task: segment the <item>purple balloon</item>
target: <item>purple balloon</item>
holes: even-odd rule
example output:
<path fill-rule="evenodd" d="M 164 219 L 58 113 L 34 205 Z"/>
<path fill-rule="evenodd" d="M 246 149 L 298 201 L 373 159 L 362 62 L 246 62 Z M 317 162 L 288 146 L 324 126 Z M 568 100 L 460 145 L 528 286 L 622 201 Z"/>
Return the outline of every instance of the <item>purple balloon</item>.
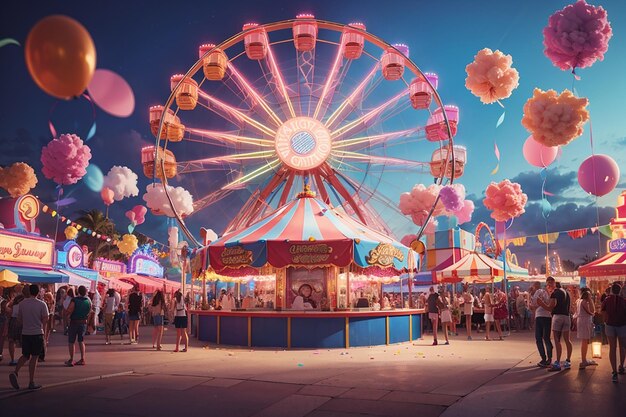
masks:
<path fill-rule="evenodd" d="M 580 185 L 586 192 L 596 196 L 602 196 L 611 192 L 616 186 L 620 178 L 620 170 L 618 164 L 610 156 L 602 154 L 593 155 L 584 160 L 580 166 L 578 172 L 578 181 Z"/>

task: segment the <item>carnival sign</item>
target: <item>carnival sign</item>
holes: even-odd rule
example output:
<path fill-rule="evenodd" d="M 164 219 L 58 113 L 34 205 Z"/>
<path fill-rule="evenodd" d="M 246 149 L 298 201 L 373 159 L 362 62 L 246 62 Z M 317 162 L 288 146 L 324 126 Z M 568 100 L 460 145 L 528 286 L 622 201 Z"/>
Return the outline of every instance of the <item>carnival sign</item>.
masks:
<path fill-rule="evenodd" d="M 52 266 L 53 262 L 54 244 L 51 240 L 1 232 L 0 235 L 0 263 L 4 263 L 18 265 L 22 264 L 40 266 Z"/>
<path fill-rule="evenodd" d="M 392 266 L 394 263 L 394 258 L 402 262 L 404 259 L 404 255 L 401 250 L 388 243 L 381 243 L 370 251 L 368 256 L 366 256 L 366 260 L 369 265 L 378 265 L 384 267 Z"/>
<path fill-rule="evenodd" d="M 351 241 L 303 242 L 270 242 L 268 250 L 268 261 L 273 267 L 300 266 L 311 267 L 332 265 L 343 267 L 349 265 L 352 260 L 352 246 Z"/>
<path fill-rule="evenodd" d="M 324 124 L 319 121 L 309 117 L 296 117 L 289 120 L 278 128 L 275 139 L 275 148 L 278 156 L 281 161 L 292 169 L 300 171 L 310 170 L 319 166 L 326 161 L 330 154 L 331 150 L 331 134 Z"/>
<path fill-rule="evenodd" d="M 84 255 L 82 249 L 77 245 L 72 245 L 67 252 L 67 265 L 72 268 L 79 268 L 83 266 L 83 259 Z"/>
<path fill-rule="evenodd" d="M 626 252 L 626 239 L 622 238 L 618 239 L 610 240 L 609 245 L 609 251 L 612 252 Z"/>
<path fill-rule="evenodd" d="M 148 255 L 141 252 L 135 252 L 131 257 L 129 261 L 129 272 L 144 275 L 162 278 L 164 271 L 162 266 L 152 257 Z"/>
<path fill-rule="evenodd" d="M 109 260 L 100 258 L 95 260 L 93 265 L 93 269 L 100 272 L 109 273 L 126 273 L 126 265 L 123 263 Z"/>
<path fill-rule="evenodd" d="M 250 265 L 252 263 L 253 255 L 252 251 L 244 249 L 242 246 L 234 246 L 230 247 L 226 247 L 223 251 L 220 256 L 221 261 L 224 266 L 231 267 L 237 267 Z"/>

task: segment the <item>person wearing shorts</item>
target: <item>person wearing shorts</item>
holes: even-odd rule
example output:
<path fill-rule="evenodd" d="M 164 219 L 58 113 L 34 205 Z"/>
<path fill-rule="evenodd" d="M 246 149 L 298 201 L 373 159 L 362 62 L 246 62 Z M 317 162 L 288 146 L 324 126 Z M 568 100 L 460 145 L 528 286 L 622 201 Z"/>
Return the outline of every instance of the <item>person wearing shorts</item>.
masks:
<path fill-rule="evenodd" d="M 556 360 L 548 370 L 549 372 L 560 371 L 562 364 L 564 369 L 569 369 L 571 365 L 572 344 L 570 340 L 571 319 L 569 314 L 570 310 L 570 295 L 557 283 L 553 277 L 546 278 L 546 287 L 551 294 L 548 304 L 544 305 L 538 300 L 539 304 L 551 312 L 552 316 L 552 321 L 551 325 L 553 334 L 556 354 Z M 561 338 L 565 342 L 566 348 L 566 360 L 561 364 L 562 349 Z"/>
<path fill-rule="evenodd" d="M 136 285 L 133 290 L 133 292 L 129 295 L 128 302 L 128 309 L 129 331 L 130 344 L 138 344 L 138 336 L 139 324 L 142 307 L 142 297 L 139 293 L 139 289 Z"/>
<path fill-rule="evenodd" d="M 91 301 L 86 297 L 87 291 L 85 286 L 78 287 L 78 296 L 73 298 L 68 307 L 68 313 L 70 316 L 70 321 L 68 331 L 68 347 L 70 358 L 65 362 L 66 366 L 85 365 L 85 347 L 84 338 L 87 328 L 87 321 L 92 308 Z M 75 350 L 75 345 L 77 338 L 81 356 L 79 361 L 75 362 L 73 361 Z"/>
<path fill-rule="evenodd" d="M 450 327 L 452 323 L 452 317 L 448 300 L 445 296 L 445 292 L 441 289 L 440 295 L 437 301 L 438 307 L 440 312 L 442 327 L 442 331 L 444 332 L 445 340 L 445 345 L 449 345 L 448 334 Z"/>
<path fill-rule="evenodd" d="M 605 333 L 609 342 L 609 358 L 612 369 L 612 382 L 618 383 L 618 373 L 623 376 L 625 373 L 624 365 L 626 357 L 626 300 L 620 296 L 621 287 L 618 283 L 614 283 L 611 287 L 611 292 L 602 303 L 601 310 L 603 314 L 605 322 Z M 620 364 L 617 368 L 617 349 L 618 341 L 620 347 L 619 351 L 620 355 Z"/>
<path fill-rule="evenodd" d="M 174 301 L 175 311 L 174 322 L 176 330 L 176 346 L 174 352 L 178 352 L 181 341 L 185 346 L 182 350 L 182 352 L 186 352 L 188 347 L 188 342 L 187 325 L 188 327 L 187 311 L 185 303 L 182 298 L 182 294 L 179 289 L 175 294 Z"/>
<path fill-rule="evenodd" d="M 482 304 L 484 305 L 484 316 L 486 332 L 485 340 L 491 340 L 490 336 L 491 326 L 495 321 L 494 314 L 494 306 L 495 302 L 489 286 L 485 286 L 485 293 L 482 300 Z"/>
<path fill-rule="evenodd" d="M 22 326 L 22 355 L 18 361 L 14 371 L 9 376 L 9 380 L 14 389 L 19 389 L 18 374 L 23 365 L 28 361 L 29 363 L 29 384 L 28 388 L 31 390 L 38 390 L 42 386 L 35 383 L 34 379 L 38 361 L 40 355 L 44 354 L 44 329 L 47 323 L 49 314 L 47 305 L 42 301 L 37 298 L 39 291 L 38 285 L 33 284 L 28 287 L 28 297 L 23 300 L 19 306 L 18 319 Z"/>
<path fill-rule="evenodd" d="M 429 287 L 429 295 L 427 299 L 428 315 L 430 320 L 432 324 L 433 334 L 433 345 L 438 345 L 437 335 L 438 337 L 438 321 L 439 317 L 438 304 L 439 294 L 435 292 L 433 287 Z"/>

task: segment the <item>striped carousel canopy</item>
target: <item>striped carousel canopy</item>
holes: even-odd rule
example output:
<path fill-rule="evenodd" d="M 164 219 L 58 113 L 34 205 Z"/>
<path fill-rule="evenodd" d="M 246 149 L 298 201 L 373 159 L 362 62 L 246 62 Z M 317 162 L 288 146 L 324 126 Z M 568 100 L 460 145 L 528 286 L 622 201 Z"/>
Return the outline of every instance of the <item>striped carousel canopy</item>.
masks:
<path fill-rule="evenodd" d="M 502 280 L 504 275 L 504 267 L 502 262 L 494 259 L 482 253 L 473 252 L 466 255 L 454 264 L 436 273 L 438 282 L 457 282 L 461 281 L 468 282 L 498 282 Z M 507 277 L 514 279 L 522 279 L 528 277 L 528 271 L 516 265 L 507 265 L 506 269 Z"/>
<path fill-rule="evenodd" d="M 382 233 L 371 229 L 342 212 L 311 196 L 306 196 L 296 199 L 277 210 L 265 218 L 243 229 L 226 234 L 209 246 L 209 255 L 211 266 L 219 273 L 226 273 L 230 270 L 248 267 L 260 268 L 268 264 L 276 268 L 291 266 L 302 266 L 306 267 L 329 266 L 347 267 L 352 264 L 362 268 L 383 269 L 390 268 L 399 271 L 415 268 L 415 257 L 412 251 L 397 241 Z"/>
<path fill-rule="evenodd" d="M 578 268 L 579 275 L 588 278 L 597 277 L 626 276 L 626 252 L 617 252 L 613 253 L 609 253 L 598 259 Z"/>

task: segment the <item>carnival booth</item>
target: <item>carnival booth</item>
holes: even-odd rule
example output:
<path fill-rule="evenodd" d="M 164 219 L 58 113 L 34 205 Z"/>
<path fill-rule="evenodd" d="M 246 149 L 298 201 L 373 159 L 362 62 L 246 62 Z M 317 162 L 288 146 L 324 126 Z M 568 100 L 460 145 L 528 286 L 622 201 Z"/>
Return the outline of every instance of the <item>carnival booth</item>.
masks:
<path fill-rule="evenodd" d="M 164 269 L 149 247 L 145 246 L 139 248 L 130 256 L 125 273 L 120 274 L 116 278 L 125 283 L 138 286 L 140 291 L 146 294 L 152 294 L 158 290 L 162 290 L 166 293 L 172 293 L 181 288 L 181 283 L 164 279 Z"/>
<path fill-rule="evenodd" d="M 55 259 L 54 240 L 40 237 L 36 225 L 36 218 L 39 213 L 39 202 L 33 195 L 25 195 L 16 199 L 10 198 L 0 199 L 0 222 L 5 228 L 0 230 L 0 273 L 8 276 L 12 274 L 17 275 L 20 282 L 41 283 L 52 283 L 68 282 L 70 278 L 66 275 L 53 270 Z"/>
<path fill-rule="evenodd" d="M 626 191 L 622 191 L 618 199 L 616 210 L 616 217 L 610 221 L 610 225 L 612 235 L 610 240 L 607 245 L 607 254 L 598 259 L 578 268 L 578 274 L 586 279 L 584 282 L 581 277 L 581 285 L 584 283 L 591 288 L 592 292 L 597 295 L 600 294 L 615 281 L 626 281 Z"/>
<path fill-rule="evenodd" d="M 133 288 L 133 284 L 122 281 L 119 277 L 126 274 L 126 264 L 123 263 L 102 258 L 98 258 L 92 263 L 92 268 L 108 281 L 108 286 L 113 289 L 121 293 L 129 292 Z"/>
<path fill-rule="evenodd" d="M 527 269 L 507 263 L 506 268 L 502 262 L 488 256 L 488 255 L 476 252 L 472 252 L 462 258 L 454 264 L 437 273 L 438 282 L 454 283 L 458 282 L 475 283 L 493 283 L 502 281 L 506 272 L 507 278 L 516 279 L 526 279 L 530 278 Z"/>
<path fill-rule="evenodd" d="M 55 270 L 69 277 L 69 285 L 84 285 L 90 293 L 98 290 L 102 293 L 108 285 L 108 281 L 100 277 L 97 271 L 87 268 L 88 260 L 85 253 L 86 247 L 82 247 L 72 240 L 64 241 L 56 244 L 57 252 Z"/>
<path fill-rule="evenodd" d="M 341 347 L 379 345 L 413 340 L 421 336 L 421 310 L 404 309 L 373 311 L 374 299 L 380 302 L 382 294 L 381 287 L 384 283 L 398 282 L 403 272 L 415 272 L 418 256 L 407 247 L 387 236 L 371 229 L 340 211 L 315 198 L 315 194 L 306 188 L 295 200 L 283 206 L 265 218 L 241 230 L 226 234 L 208 247 L 210 264 L 216 274 L 238 280 L 246 289 L 246 298 L 253 300 L 249 308 L 232 311 L 193 311 L 197 316 L 197 333 L 200 340 L 231 345 L 281 347 Z"/>

